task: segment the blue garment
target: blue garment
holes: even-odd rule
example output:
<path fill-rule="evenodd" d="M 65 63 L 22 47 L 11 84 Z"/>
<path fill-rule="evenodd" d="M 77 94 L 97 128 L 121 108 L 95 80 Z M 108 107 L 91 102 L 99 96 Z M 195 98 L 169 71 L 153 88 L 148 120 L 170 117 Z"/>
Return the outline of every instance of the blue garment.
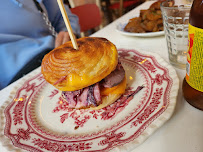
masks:
<path fill-rule="evenodd" d="M 33 1 L 34 0 L 1 0 L 0 11 L 0 73 L 0 89 L 4 88 L 24 65 L 29 62 L 32 58 L 41 52 L 48 49 L 53 50 L 55 42 L 55 38 L 51 34 L 51 32 L 43 19 L 41 14 L 38 10 Z M 57 32 L 64 30 L 66 30 L 66 27 L 56 0 L 37 0 L 40 4 L 43 9 L 47 14 L 52 24 Z M 74 33 L 79 35 L 80 31 L 78 17 L 71 13 L 69 8 L 67 6 L 66 9 Z"/>

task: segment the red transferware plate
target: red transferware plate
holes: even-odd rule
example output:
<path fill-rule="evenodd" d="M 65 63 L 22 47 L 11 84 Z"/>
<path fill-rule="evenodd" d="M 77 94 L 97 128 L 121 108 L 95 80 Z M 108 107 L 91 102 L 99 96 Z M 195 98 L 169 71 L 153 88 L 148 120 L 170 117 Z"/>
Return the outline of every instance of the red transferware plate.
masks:
<path fill-rule="evenodd" d="M 8 141 L 7 147 L 27 150 L 35 152 L 50 151 L 58 152 L 79 151 L 91 152 L 120 151 L 130 151 L 147 139 L 151 134 L 165 123 L 171 116 L 174 110 L 177 95 L 179 87 L 179 81 L 175 71 L 171 66 L 156 54 L 140 53 L 132 49 L 119 49 L 120 60 L 126 72 L 127 78 L 127 88 L 125 94 L 113 104 L 100 110 L 89 110 L 85 109 L 81 110 L 69 109 L 67 103 L 60 98 L 60 92 L 50 84 L 45 81 L 39 69 L 31 74 L 29 78 L 25 81 L 21 81 L 21 83 L 16 90 L 12 92 L 8 100 L 1 109 L 5 113 L 1 118 L 3 123 L 2 130 Z M 144 88 L 137 92 L 141 85 Z"/>

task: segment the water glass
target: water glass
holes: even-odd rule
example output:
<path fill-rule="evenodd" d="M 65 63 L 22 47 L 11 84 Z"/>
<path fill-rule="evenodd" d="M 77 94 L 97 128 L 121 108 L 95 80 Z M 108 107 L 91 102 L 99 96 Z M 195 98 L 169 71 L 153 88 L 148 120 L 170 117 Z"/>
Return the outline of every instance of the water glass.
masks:
<path fill-rule="evenodd" d="M 189 16 L 191 5 L 187 4 L 188 5 L 184 5 L 178 4 L 180 5 L 176 5 L 172 4 L 175 2 L 171 1 L 164 1 L 166 2 L 162 2 L 161 7 L 162 14 L 164 27 L 166 41 L 168 50 L 169 60 L 172 65 L 178 68 L 184 69 L 186 66 L 186 58 L 188 46 L 188 30 Z"/>

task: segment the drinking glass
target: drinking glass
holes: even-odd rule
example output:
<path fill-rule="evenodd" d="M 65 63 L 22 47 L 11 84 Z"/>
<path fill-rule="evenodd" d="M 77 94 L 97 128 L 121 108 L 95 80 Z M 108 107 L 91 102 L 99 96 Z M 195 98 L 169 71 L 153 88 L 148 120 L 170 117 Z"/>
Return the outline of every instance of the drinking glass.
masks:
<path fill-rule="evenodd" d="M 165 35 L 168 50 L 169 60 L 172 65 L 178 68 L 184 69 L 186 66 L 186 62 L 187 56 L 186 58 L 188 47 L 188 31 L 189 15 L 191 6 L 190 4 L 184 5 L 180 4 L 176 5 L 174 5 L 174 1 L 166 1 L 161 3 L 161 8 L 163 20 Z"/>

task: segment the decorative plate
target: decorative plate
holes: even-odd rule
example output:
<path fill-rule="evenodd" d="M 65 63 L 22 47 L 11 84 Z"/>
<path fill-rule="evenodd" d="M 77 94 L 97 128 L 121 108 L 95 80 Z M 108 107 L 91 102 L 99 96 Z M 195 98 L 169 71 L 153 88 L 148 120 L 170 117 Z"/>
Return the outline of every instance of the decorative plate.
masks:
<path fill-rule="evenodd" d="M 123 24 L 121 24 L 121 23 L 116 26 L 116 31 L 117 31 L 123 35 L 129 36 L 144 37 L 150 37 L 163 36 L 164 35 L 164 31 L 155 32 L 141 33 L 133 33 L 124 31 L 124 27 L 125 27 L 127 23 Z"/>
<path fill-rule="evenodd" d="M 4 134 L 12 143 L 13 147 L 24 150 L 36 152 L 49 151 L 59 152 L 76 151 L 94 152 L 119 151 L 130 151 L 147 139 L 151 134 L 165 123 L 171 116 L 174 110 L 177 95 L 179 87 L 179 81 L 175 71 L 172 67 L 156 54 L 142 54 L 132 49 L 119 49 L 120 60 L 126 72 L 127 78 L 127 86 L 126 93 L 113 104 L 100 110 L 79 110 L 69 109 L 67 103 L 60 98 L 60 92 L 55 88 L 46 82 L 39 70 L 37 74 L 24 81 L 14 93 L 12 93 L 4 109 L 3 126 Z M 139 89 L 141 85 L 144 89 Z"/>

